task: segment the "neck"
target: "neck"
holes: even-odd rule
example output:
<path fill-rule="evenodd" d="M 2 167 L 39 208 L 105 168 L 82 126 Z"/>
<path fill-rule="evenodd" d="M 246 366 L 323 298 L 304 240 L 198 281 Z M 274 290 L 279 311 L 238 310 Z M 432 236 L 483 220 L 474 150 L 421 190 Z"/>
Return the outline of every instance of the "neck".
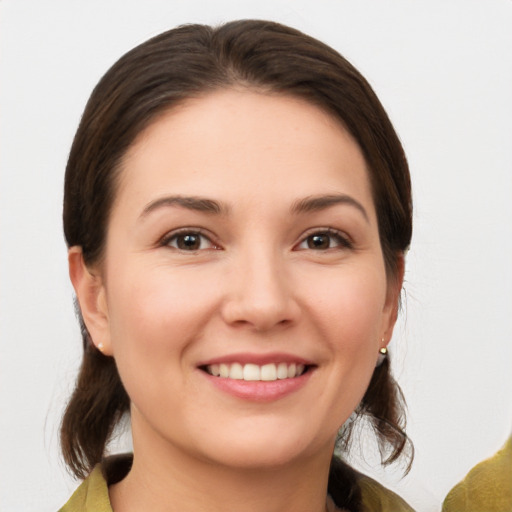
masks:
<path fill-rule="evenodd" d="M 244 510 L 244 512 L 324 512 L 326 508 L 326 491 L 332 447 L 328 447 L 320 454 L 272 467 L 231 467 L 196 458 L 167 443 L 153 449 L 138 446 L 134 435 L 134 459 L 132 469 L 123 480 L 109 488 L 113 511 L 118 512 L 129 512 L 139 510 L 151 510 L 155 512 L 220 512 Z"/>

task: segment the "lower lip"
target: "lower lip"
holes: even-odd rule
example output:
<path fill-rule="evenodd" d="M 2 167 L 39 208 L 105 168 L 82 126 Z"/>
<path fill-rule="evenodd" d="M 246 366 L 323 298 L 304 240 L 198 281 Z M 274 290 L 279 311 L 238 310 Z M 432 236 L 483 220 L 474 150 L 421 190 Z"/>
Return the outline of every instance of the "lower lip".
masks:
<path fill-rule="evenodd" d="M 301 376 L 292 378 L 272 381 L 247 381 L 213 376 L 203 371 L 201 371 L 206 378 L 217 388 L 226 393 L 245 400 L 257 402 L 268 402 L 278 400 L 296 392 L 306 384 L 313 372 L 311 368 Z"/>

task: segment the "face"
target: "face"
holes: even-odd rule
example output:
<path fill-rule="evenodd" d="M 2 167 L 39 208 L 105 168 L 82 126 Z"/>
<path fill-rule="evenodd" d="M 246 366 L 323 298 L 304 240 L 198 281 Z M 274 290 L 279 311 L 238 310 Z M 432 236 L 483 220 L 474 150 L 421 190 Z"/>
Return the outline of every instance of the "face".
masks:
<path fill-rule="evenodd" d="M 136 453 L 176 453 L 230 466 L 263 466 L 284 464 L 321 453 L 331 455 L 336 433 L 361 400 L 374 370 L 379 348 L 389 340 L 396 315 L 397 287 L 388 286 L 367 170 L 360 148 L 339 123 L 316 107 L 295 98 L 230 90 L 191 100 L 160 117 L 138 139 L 127 153 L 109 223 L 104 261 L 89 275 L 93 306 L 83 314 L 94 341 L 115 358 L 123 382 L 132 402 L 132 426 Z"/>

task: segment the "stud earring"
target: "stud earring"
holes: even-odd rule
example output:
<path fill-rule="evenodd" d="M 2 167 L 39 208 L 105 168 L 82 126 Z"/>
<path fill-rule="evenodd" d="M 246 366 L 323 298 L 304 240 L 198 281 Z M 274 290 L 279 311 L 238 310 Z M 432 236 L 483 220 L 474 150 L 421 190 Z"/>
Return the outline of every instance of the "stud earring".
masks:
<path fill-rule="evenodd" d="M 102 354 L 104 350 L 104 346 L 102 342 L 100 342 L 99 344 L 98 342 L 97 348 Z"/>
<path fill-rule="evenodd" d="M 381 347 L 383 348 L 380 348 L 378 357 L 377 361 L 376 366 L 377 367 L 381 366 L 388 354 L 388 351 L 386 347 Z M 381 342 L 384 343 L 384 338 L 383 339 L 382 337 Z"/>

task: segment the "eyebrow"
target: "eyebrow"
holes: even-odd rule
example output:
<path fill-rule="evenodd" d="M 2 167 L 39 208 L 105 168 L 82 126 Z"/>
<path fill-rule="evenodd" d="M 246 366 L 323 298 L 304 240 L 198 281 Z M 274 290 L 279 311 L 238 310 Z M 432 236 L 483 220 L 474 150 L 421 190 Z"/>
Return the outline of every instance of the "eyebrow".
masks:
<path fill-rule="evenodd" d="M 363 216 L 368 223 L 369 221 L 369 217 L 367 212 L 363 205 L 351 196 L 344 194 L 332 194 L 330 195 L 326 195 L 310 196 L 295 202 L 291 208 L 292 213 L 303 213 L 314 212 L 326 209 L 332 206 L 340 204 L 348 205 L 356 208 Z"/>
<path fill-rule="evenodd" d="M 216 201 L 211 199 L 193 196 L 168 196 L 153 201 L 146 205 L 141 214 L 140 217 L 145 217 L 155 210 L 165 207 L 171 207 L 176 206 L 195 211 L 212 214 L 221 214 L 227 212 L 227 207 Z"/>
<path fill-rule="evenodd" d="M 146 205 L 139 217 L 144 218 L 152 212 L 161 208 L 177 206 L 191 210 L 205 213 L 218 215 L 227 213 L 228 207 L 215 200 L 196 196 L 167 196 L 153 201 Z M 293 203 L 290 211 L 294 214 L 313 212 L 323 210 L 335 205 L 342 204 L 348 205 L 354 207 L 361 212 L 366 221 L 369 222 L 368 214 L 362 204 L 349 195 L 343 194 L 332 194 L 328 195 L 309 196 Z"/>

